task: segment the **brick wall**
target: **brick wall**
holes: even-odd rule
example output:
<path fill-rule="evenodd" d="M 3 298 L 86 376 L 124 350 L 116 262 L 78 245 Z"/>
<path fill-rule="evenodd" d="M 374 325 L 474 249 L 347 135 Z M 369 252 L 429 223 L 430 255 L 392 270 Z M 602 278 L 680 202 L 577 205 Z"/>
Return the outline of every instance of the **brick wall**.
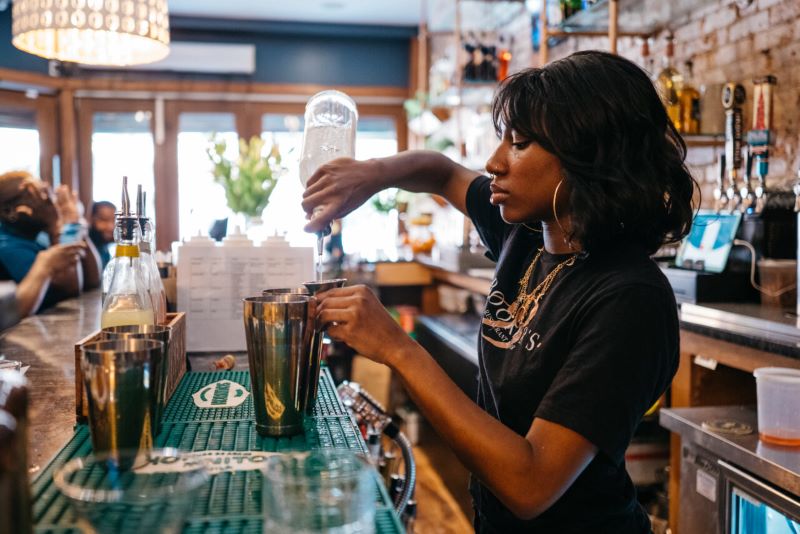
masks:
<path fill-rule="evenodd" d="M 683 72 L 686 59 L 694 62 L 694 83 L 704 92 L 703 101 L 720 98 L 720 83 L 737 82 L 744 85 L 748 98 L 744 111 L 745 125 L 749 130 L 754 77 L 769 74 L 777 76 L 774 98 L 773 128 L 776 140 L 770 154 L 770 172 L 767 178 L 767 188 L 783 189 L 792 187 L 800 162 L 800 0 L 753 0 L 752 4 L 743 8 L 731 0 L 710 0 L 671 27 L 675 37 L 675 56 L 673 65 Z M 695 177 L 701 185 L 703 206 L 711 207 L 713 186 L 717 176 L 716 160 L 723 147 L 695 148 L 689 150 L 687 161 Z M 550 57 L 554 60 L 581 49 L 609 49 L 606 38 L 571 38 L 552 48 Z M 620 38 L 617 52 L 645 67 L 641 51 L 642 40 L 637 38 Z M 656 73 L 660 69 L 666 43 L 666 30 L 650 39 L 650 51 Z"/>

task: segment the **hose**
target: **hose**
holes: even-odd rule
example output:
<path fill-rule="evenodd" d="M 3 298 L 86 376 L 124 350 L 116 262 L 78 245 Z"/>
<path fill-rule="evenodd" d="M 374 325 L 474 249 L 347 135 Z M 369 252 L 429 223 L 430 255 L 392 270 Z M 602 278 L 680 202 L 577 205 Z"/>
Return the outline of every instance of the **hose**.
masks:
<path fill-rule="evenodd" d="M 416 481 L 416 467 L 411 444 L 404 434 L 397 429 L 396 425 L 389 425 L 384 432 L 399 446 L 403 458 L 405 473 L 405 480 L 403 486 L 403 490 L 395 500 L 394 505 L 397 514 L 401 517 L 404 512 L 408 502 L 413 497 Z"/>

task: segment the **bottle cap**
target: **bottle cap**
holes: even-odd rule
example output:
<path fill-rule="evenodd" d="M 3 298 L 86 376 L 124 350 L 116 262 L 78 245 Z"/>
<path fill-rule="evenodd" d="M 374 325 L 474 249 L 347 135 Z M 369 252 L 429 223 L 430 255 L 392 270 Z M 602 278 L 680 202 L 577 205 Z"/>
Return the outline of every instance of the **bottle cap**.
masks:
<path fill-rule="evenodd" d="M 121 205 L 120 210 L 117 214 L 117 220 L 116 222 L 117 228 L 115 232 L 115 240 L 120 241 L 134 241 L 137 239 L 136 228 L 139 224 L 137 216 L 131 212 L 130 200 L 129 198 L 127 185 L 128 177 L 123 175 Z"/>
<path fill-rule="evenodd" d="M 247 246 L 245 247 L 253 246 L 252 240 L 248 239 L 246 235 L 242 233 L 240 227 L 236 226 L 233 233 L 223 238 L 222 242 L 223 246 L 228 247 L 238 247 Z"/>
<path fill-rule="evenodd" d="M 202 235 L 199 231 L 198 234 L 190 237 L 190 239 L 184 242 L 184 246 L 215 246 L 215 241 L 209 237 L 204 235 Z"/>
<path fill-rule="evenodd" d="M 269 236 L 259 244 L 263 247 L 273 248 L 276 247 L 286 248 L 290 246 L 289 242 L 286 240 L 284 236 L 275 234 L 276 235 Z"/>

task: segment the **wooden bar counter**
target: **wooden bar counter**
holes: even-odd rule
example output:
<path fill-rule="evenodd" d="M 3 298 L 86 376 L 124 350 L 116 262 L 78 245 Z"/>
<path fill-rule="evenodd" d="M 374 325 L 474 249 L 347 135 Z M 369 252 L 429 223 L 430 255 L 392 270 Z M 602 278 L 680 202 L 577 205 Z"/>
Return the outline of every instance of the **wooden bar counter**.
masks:
<path fill-rule="evenodd" d="M 19 324 L 0 333 L 0 352 L 9 360 L 17 360 L 30 367 L 26 374 L 30 395 L 29 420 L 29 449 L 28 462 L 33 474 L 48 462 L 72 436 L 75 423 L 75 394 L 74 343 L 99 328 L 101 311 L 101 294 L 99 290 L 94 290 L 74 299 L 66 300 L 39 314 L 23 319 Z"/>

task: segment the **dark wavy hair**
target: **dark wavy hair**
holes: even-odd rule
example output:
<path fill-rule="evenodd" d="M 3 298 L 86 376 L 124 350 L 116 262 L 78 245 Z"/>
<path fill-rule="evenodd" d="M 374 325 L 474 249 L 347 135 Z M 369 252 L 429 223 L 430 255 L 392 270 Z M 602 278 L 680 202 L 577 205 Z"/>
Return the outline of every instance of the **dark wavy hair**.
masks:
<path fill-rule="evenodd" d="M 669 119 L 656 91 L 646 72 L 632 62 L 616 55 L 598 51 L 582 51 L 539 68 L 528 69 L 512 75 L 504 81 L 495 96 L 492 110 L 494 126 L 498 134 L 508 127 L 524 138 L 534 141 L 560 160 L 566 182 L 571 188 L 570 201 L 572 220 L 570 239 L 578 241 L 587 252 L 619 239 L 639 242 L 651 255 L 663 244 L 679 240 L 689 232 L 693 216 L 692 198 L 697 185 L 684 164 L 686 148 L 683 140 Z"/>

